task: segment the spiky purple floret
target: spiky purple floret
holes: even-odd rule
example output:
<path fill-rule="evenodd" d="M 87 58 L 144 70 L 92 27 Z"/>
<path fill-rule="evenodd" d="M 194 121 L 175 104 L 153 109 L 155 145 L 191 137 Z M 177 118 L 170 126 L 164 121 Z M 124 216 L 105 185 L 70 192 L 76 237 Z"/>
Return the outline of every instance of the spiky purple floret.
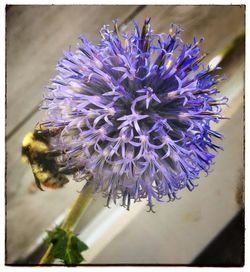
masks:
<path fill-rule="evenodd" d="M 79 37 L 82 43 L 75 52 L 65 52 L 63 59 L 59 61 L 56 75 L 44 99 L 43 106 L 47 114 L 44 124 L 49 128 L 63 127 L 61 134 L 53 140 L 53 148 L 65 151 L 60 160 L 65 169 L 78 169 L 74 176 L 75 180 L 81 180 L 87 172 L 92 174 L 92 184 L 95 192 L 103 191 L 107 199 L 107 206 L 111 200 L 122 198 L 122 204 L 129 208 L 131 199 L 136 201 L 146 197 L 151 210 L 154 198 L 159 201 L 165 196 L 174 201 L 178 190 L 186 187 L 191 191 L 195 186 L 193 182 L 198 177 L 201 170 L 208 171 L 215 155 L 210 153 L 210 149 L 217 151 L 221 147 L 212 142 L 212 137 L 221 138 L 221 134 L 210 129 L 211 122 L 218 122 L 221 117 L 221 105 L 226 104 L 227 98 L 214 98 L 218 91 L 215 85 L 222 79 L 213 75 L 209 68 L 205 68 L 201 63 L 205 55 L 201 55 L 199 45 L 202 40 L 194 40 L 192 44 L 186 44 L 180 39 L 182 28 L 173 24 L 168 34 L 153 34 L 149 19 L 146 19 L 141 32 L 136 22 L 133 33 L 124 34 L 122 38 L 118 32 L 116 21 L 114 31 L 105 26 L 100 31 L 102 38 L 99 45 L 92 45 L 84 36 Z"/>

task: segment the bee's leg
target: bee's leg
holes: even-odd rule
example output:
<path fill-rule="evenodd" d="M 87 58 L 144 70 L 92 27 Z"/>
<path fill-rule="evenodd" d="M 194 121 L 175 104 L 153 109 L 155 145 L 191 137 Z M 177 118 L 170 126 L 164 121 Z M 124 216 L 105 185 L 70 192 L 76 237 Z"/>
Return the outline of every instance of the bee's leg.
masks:
<path fill-rule="evenodd" d="M 61 174 L 70 175 L 75 173 L 80 170 L 84 169 L 84 167 L 74 167 L 70 168 L 64 167 L 62 167 L 57 171 Z"/>
<path fill-rule="evenodd" d="M 61 174 L 65 175 L 69 175 L 74 174 L 77 170 L 77 168 L 71 168 L 64 167 L 60 168 L 58 172 Z"/>
<path fill-rule="evenodd" d="M 35 179 L 36 186 L 42 191 L 44 191 L 44 190 L 41 186 L 41 184 L 38 178 L 34 175 Z"/>
<path fill-rule="evenodd" d="M 58 151 L 54 150 L 56 151 L 50 151 L 46 152 L 46 158 L 49 159 L 54 159 L 54 158 L 63 154 L 62 151 Z"/>

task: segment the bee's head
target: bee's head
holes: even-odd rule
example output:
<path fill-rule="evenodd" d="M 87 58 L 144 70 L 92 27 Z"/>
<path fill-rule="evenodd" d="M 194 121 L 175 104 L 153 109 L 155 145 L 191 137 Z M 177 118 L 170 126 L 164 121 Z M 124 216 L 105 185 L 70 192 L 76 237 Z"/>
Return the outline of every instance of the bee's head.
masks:
<path fill-rule="evenodd" d="M 36 140 L 43 142 L 47 144 L 49 143 L 50 137 L 50 132 L 47 130 L 35 130 L 34 132 L 34 136 Z"/>

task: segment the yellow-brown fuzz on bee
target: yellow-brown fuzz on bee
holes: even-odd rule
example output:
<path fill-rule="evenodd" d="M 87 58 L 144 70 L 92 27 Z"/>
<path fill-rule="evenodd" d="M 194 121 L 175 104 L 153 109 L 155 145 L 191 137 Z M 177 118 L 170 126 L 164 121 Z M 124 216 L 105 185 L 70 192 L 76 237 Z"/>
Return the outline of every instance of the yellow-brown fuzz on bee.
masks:
<path fill-rule="evenodd" d="M 27 155 L 27 153 L 36 152 L 41 152 L 39 153 L 46 152 L 49 150 L 48 145 L 47 145 L 43 142 L 35 139 L 34 134 L 35 133 L 30 132 L 25 135 L 25 136 L 22 143 L 22 157 L 21 157 L 23 162 L 27 163 L 29 162 L 29 158 Z"/>
<path fill-rule="evenodd" d="M 68 182 L 68 179 L 63 174 L 59 173 L 59 168 L 56 162 L 56 156 L 49 156 L 50 147 L 49 146 L 50 137 L 56 135 L 57 130 L 51 131 L 45 129 L 39 128 L 41 129 L 36 129 L 32 132 L 27 133 L 24 138 L 22 144 L 22 161 L 30 164 L 32 171 L 34 175 L 36 184 L 39 189 L 43 190 L 41 184 L 47 187 L 52 188 L 61 188 L 64 184 Z"/>
<path fill-rule="evenodd" d="M 36 151 L 37 152 L 47 152 L 49 149 L 48 145 L 45 143 L 37 139 L 36 138 L 34 133 L 30 132 L 24 137 L 22 144 L 22 146 L 23 148 L 28 147 L 31 149 Z"/>

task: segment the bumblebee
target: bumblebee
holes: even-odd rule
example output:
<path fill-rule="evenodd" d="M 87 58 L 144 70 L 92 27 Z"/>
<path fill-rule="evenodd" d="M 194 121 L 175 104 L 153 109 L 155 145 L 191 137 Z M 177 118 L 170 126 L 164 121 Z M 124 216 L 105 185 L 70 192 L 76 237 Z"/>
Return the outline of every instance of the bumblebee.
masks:
<path fill-rule="evenodd" d="M 58 152 L 50 151 L 50 141 L 51 137 L 56 136 L 63 128 L 58 128 L 46 129 L 40 125 L 35 128 L 33 132 L 29 132 L 24 138 L 22 144 L 22 160 L 29 163 L 31 167 L 35 180 L 35 182 L 38 188 L 43 191 L 42 185 L 46 187 L 53 188 L 60 188 L 64 186 L 64 184 L 68 183 L 69 181 L 67 177 L 64 174 L 60 173 L 60 168 L 56 161 L 56 157 L 61 154 Z"/>

